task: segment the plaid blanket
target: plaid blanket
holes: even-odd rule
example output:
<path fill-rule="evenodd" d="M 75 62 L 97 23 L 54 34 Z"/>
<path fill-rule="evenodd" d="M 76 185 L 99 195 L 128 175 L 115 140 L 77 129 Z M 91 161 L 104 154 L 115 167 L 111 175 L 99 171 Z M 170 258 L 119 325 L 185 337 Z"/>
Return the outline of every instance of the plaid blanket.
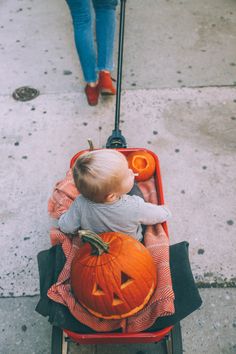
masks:
<path fill-rule="evenodd" d="M 52 245 L 61 244 L 66 258 L 66 262 L 63 269 L 60 274 L 56 283 L 52 285 L 48 291 L 48 297 L 54 301 L 67 306 L 72 315 L 80 322 L 99 332 L 113 331 L 121 327 L 124 332 L 138 332 L 143 331 L 148 328 L 160 317 L 172 315 L 174 312 L 174 294 L 172 284 L 169 261 L 169 240 L 161 225 L 158 224 L 153 226 L 147 226 L 144 238 L 144 244 L 151 254 L 155 263 L 157 272 L 157 287 L 151 298 L 145 308 L 129 318 L 116 320 L 108 320 L 95 317 L 76 301 L 71 291 L 70 280 L 70 274 L 71 264 L 80 243 L 79 237 L 75 237 L 71 238 L 64 234 L 58 229 L 52 228 L 50 235 Z M 62 213 L 66 211 L 78 194 L 74 184 L 71 170 L 69 170 L 63 180 L 57 183 L 51 196 L 48 203 L 48 211 L 51 216 L 58 219 Z M 139 183 L 139 187 L 143 194 L 145 200 L 153 203 L 157 203 L 157 196 L 154 178 L 147 181 Z"/>

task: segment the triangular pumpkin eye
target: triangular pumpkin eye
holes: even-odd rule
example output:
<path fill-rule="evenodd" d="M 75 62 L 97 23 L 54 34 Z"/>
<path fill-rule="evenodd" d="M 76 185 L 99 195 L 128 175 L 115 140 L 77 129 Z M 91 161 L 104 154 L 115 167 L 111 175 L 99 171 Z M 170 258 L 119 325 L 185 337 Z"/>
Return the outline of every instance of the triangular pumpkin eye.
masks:
<path fill-rule="evenodd" d="M 112 305 L 115 306 L 122 304 L 123 302 L 118 296 L 118 295 L 114 293 L 114 295 Z"/>
<path fill-rule="evenodd" d="M 121 272 L 121 289 L 123 289 L 127 286 L 133 282 L 133 279 L 125 273 L 123 272 Z"/>
<path fill-rule="evenodd" d="M 102 289 L 99 285 L 95 283 L 94 286 L 92 293 L 93 295 L 98 296 L 105 295 L 104 291 Z"/>

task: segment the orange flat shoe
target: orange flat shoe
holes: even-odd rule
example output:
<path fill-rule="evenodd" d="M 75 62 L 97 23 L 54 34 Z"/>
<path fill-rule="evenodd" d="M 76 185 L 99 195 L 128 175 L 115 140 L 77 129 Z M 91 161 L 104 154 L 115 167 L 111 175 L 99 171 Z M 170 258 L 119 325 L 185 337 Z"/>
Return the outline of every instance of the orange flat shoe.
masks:
<path fill-rule="evenodd" d="M 101 71 L 99 73 L 99 81 L 98 86 L 99 84 L 99 89 L 102 95 L 115 95 L 116 93 L 116 89 L 113 84 L 112 80 L 111 75 L 109 72 Z"/>
<path fill-rule="evenodd" d="M 99 86 L 91 87 L 91 86 L 87 84 L 85 88 L 85 91 L 87 99 L 89 105 L 94 106 L 98 104 L 99 92 Z"/>

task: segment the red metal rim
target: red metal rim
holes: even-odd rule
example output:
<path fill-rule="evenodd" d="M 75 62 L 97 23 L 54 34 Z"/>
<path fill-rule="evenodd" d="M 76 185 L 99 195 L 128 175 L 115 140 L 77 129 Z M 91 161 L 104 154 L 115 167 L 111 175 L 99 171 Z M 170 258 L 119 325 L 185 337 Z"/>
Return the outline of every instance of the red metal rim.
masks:
<path fill-rule="evenodd" d="M 81 344 L 107 344 L 112 343 L 116 344 L 121 343 L 147 343 L 158 342 L 162 340 L 171 330 L 174 326 L 170 326 L 155 332 L 150 332 L 128 333 L 104 333 L 86 334 L 82 334 L 74 332 L 67 330 L 63 331 L 74 341 Z"/>

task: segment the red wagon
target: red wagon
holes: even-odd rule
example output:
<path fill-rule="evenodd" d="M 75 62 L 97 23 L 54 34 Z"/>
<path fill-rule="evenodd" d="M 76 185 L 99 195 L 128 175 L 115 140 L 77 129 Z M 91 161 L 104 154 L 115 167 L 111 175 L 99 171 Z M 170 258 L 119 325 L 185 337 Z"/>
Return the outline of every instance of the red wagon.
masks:
<path fill-rule="evenodd" d="M 162 341 L 162 353 L 171 354 L 183 354 L 181 331 L 180 323 L 177 323 L 173 326 L 169 326 L 160 330 L 153 332 L 127 333 L 101 333 L 89 334 L 79 333 L 53 326 L 52 333 L 52 339 L 51 354 L 66 354 L 67 350 L 68 342 L 71 341 L 81 345 L 92 344 L 115 344 L 148 343 L 156 343 Z M 149 150 L 142 148 L 118 148 L 118 151 L 122 152 L 126 156 L 132 152 L 137 151 L 146 151 L 154 157 L 156 168 L 154 176 L 157 195 L 159 204 L 164 204 L 164 197 L 162 183 L 159 160 L 156 154 Z M 78 152 L 71 160 L 70 167 L 72 167 L 77 158 L 82 152 Z M 163 223 L 163 227 L 168 238 L 167 224 Z"/>

